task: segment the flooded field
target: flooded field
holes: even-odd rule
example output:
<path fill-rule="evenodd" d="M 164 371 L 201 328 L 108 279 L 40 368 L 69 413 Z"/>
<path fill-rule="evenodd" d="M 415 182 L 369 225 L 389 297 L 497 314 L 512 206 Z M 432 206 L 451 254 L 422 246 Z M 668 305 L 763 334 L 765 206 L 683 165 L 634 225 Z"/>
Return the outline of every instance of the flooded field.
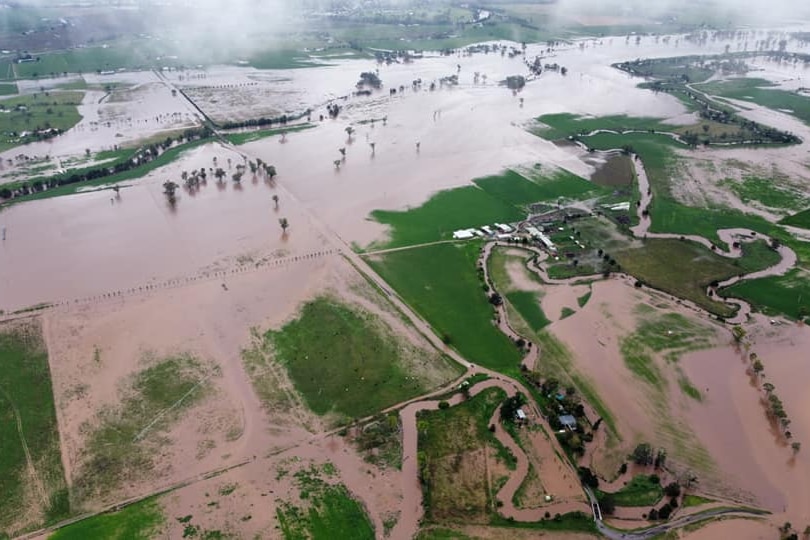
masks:
<path fill-rule="evenodd" d="M 123 145 L 134 146 L 189 127 L 308 112 L 314 128 L 263 138 L 238 147 L 214 138 L 141 178 L 65 196 L 22 202 L 0 208 L 0 313 L 12 317 L 42 307 L 67 483 L 83 488 L 94 439 L 90 435 L 121 402 L 156 358 L 194 357 L 201 396 L 162 429 L 163 445 L 143 478 L 126 477 L 109 492 L 87 488 L 82 503 L 87 511 L 174 487 L 165 502 L 171 516 L 194 514 L 197 525 L 213 530 L 225 520 L 238 535 L 278 537 L 274 517 L 296 493 L 297 482 L 287 473 L 310 463 L 333 463 L 338 478 L 365 507 L 375 530 L 413 536 L 422 512 L 416 410 L 444 408 L 438 401 L 409 404 L 395 417 L 406 448 L 401 468 L 374 467 L 327 422 L 307 408 L 287 377 L 279 385 L 299 400 L 282 414 L 267 409 L 244 367 L 242 355 L 260 330 L 281 328 L 306 301 L 326 292 L 363 305 L 419 347 L 453 357 L 470 375 L 477 369 L 393 290 L 355 252 L 384 242 L 391 231 L 370 218 L 372 211 L 416 208 L 437 193 L 510 168 L 564 169 L 588 179 L 602 159 L 573 146 L 557 145 L 526 130 L 541 115 L 564 112 L 586 116 L 622 115 L 660 118 L 672 125 L 690 124 L 696 118 L 676 96 L 637 88 L 639 81 L 610 66 L 627 59 L 722 53 L 738 41 L 717 40 L 698 45 L 676 35 L 670 39 L 618 36 L 563 44 L 550 52 L 545 44 L 527 44 L 525 56 L 566 67 L 567 75 L 549 68 L 516 93 L 498 83 L 510 76 L 528 74 L 523 55 L 430 53 L 409 63 L 379 64 L 372 60 L 332 59 L 322 67 L 270 71 L 224 66 L 198 70 L 83 75 L 82 121 L 64 135 L 3 152 L 0 184 L 19 180 L 20 154 L 45 158 L 55 171 L 72 161 Z M 593 278 L 593 283 L 553 280 L 543 284 L 513 260 L 505 269 L 515 288 L 536 293 L 549 321 L 548 332 L 572 354 L 571 369 L 591 384 L 615 418 L 619 436 L 606 447 L 598 438 L 586 464 L 609 480 L 641 441 L 671 449 L 673 467 L 698 473 L 699 493 L 771 511 L 770 523 L 740 533 L 739 522 L 713 524 L 683 536 L 698 539 L 722 534 L 761 538 L 778 522 L 810 523 L 810 489 L 795 479 L 810 477 L 806 451 L 795 451 L 766 413 L 767 400 L 746 355 L 755 350 L 790 416 L 796 441 L 810 433 L 810 404 L 802 385 L 810 376 L 810 329 L 757 316 L 745 323 L 748 345 L 734 344 L 727 327 L 668 294 L 634 288 L 631 277 Z M 790 147 L 679 150 L 689 177 L 675 197 L 695 205 L 721 202 L 775 221 L 779 214 L 730 195 L 724 167 L 775 168 L 794 179 L 797 190 L 810 186 L 807 151 L 810 127 L 787 113 L 749 105 L 742 117 L 799 134 L 805 142 Z M 516 509 L 512 499 L 528 473 L 530 460 L 545 463 L 560 512 L 581 511 L 590 519 L 588 502 L 551 438 L 537 434 L 526 453 L 507 437 L 502 443 L 516 456 L 516 471 L 503 483 L 501 515 L 528 522 L 543 519 L 544 506 Z M 674 348 L 648 346 L 655 380 L 649 385 L 628 360 L 627 345 L 655 317 L 692 330 L 696 340 Z M 760 61 L 756 74 L 792 90 L 801 86 L 803 67 Z M 175 202 L 166 197 L 164 183 L 201 168 L 210 172 L 198 187 L 178 187 Z M 368 96 L 353 95 L 360 73 L 378 70 L 385 88 Z M 237 181 L 232 175 L 258 159 L 277 168 L 277 177 L 245 171 Z M 484 385 L 523 392 L 510 377 L 485 370 L 494 379 Z M 797 263 L 797 254 L 784 246 L 779 253 L 790 253 L 777 269 L 780 275 Z M 650 220 L 642 217 L 635 242 L 645 241 Z M 642 168 L 636 180 L 643 191 L 650 185 Z M 44 90 L 30 82 L 20 86 L 25 94 Z M 514 340 L 508 324 L 498 318 L 495 325 Z M 652 195 L 642 193 L 638 213 L 646 209 Z M 543 350 L 525 355 L 541 366 Z M 328 104 L 341 107 L 337 118 L 329 118 Z M 806 53 L 807 45 L 790 41 L 789 47 Z M 171 519 L 170 536 L 184 533 Z M 215 491 L 220 505 L 208 513 Z M 59 92 L 51 80 L 40 85 Z M 437 82 L 454 75 L 458 83 Z M 220 167 L 225 180 L 213 178 Z"/>

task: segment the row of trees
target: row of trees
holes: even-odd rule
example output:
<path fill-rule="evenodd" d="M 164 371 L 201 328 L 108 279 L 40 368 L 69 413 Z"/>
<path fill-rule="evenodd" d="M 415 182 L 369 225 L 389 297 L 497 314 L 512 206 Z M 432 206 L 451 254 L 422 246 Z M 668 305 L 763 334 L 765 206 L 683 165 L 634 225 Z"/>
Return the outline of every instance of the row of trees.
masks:
<path fill-rule="evenodd" d="M 61 186 L 101 179 L 121 173 L 134 170 L 155 160 L 164 152 L 176 144 L 181 144 L 197 140 L 207 139 L 213 135 L 212 129 L 206 127 L 189 129 L 176 137 L 168 137 L 162 142 L 150 144 L 135 151 L 131 157 L 119 161 L 113 164 L 80 170 L 69 174 L 63 173 L 41 180 L 6 185 L 0 191 L 0 199 L 13 199 Z"/>
<path fill-rule="evenodd" d="M 791 440 L 793 435 L 789 428 L 791 424 L 791 421 L 787 414 L 783 403 L 775 392 L 775 386 L 769 382 L 763 382 L 761 388 L 765 394 L 766 413 L 769 419 L 779 427 L 786 440 Z M 764 372 L 765 365 L 756 352 L 748 353 L 749 368 L 755 379 L 759 382 L 765 377 Z M 747 339 L 747 333 L 743 327 L 738 325 L 732 328 L 732 335 L 736 344 L 741 345 L 747 353 L 750 349 L 751 345 Z M 790 445 L 794 454 L 799 452 L 801 448 L 801 443 L 797 441 L 792 441 Z"/>

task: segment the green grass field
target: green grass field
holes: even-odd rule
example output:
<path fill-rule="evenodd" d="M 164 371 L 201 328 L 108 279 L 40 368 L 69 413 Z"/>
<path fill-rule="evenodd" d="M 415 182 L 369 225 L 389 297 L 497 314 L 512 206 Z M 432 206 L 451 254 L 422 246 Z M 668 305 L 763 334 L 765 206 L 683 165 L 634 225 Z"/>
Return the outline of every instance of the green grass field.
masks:
<path fill-rule="evenodd" d="M 342 484 L 328 482 L 322 478 L 324 471 L 332 471 L 334 466 L 328 463 L 321 470 L 314 466 L 295 473 L 295 480 L 302 506 L 297 506 L 283 500 L 275 512 L 284 540 L 321 540 L 344 539 L 371 540 L 375 538 L 374 527 L 363 507 Z"/>
<path fill-rule="evenodd" d="M 664 494 L 660 482 L 653 482 L 648 475 L 638 475 L 630 479 L 632 480 L 612 495 L 616 506 L 629 507 L 653 506 L 661 500 Z M 604 492 L 599 491 L 598 496 L 603 496 Z"/>
<path fill-rule="evenodd" d="M 0 96 L 14 95 L 18 93 L 18 88 L 16 83 L 0 83 Z M 1 66 L 0 69 L 1 72 Z"/>
<path fill-rule="evenodd" d="M 0 151 L 4 151 L 19 145 L 35 140 L 33 136 L 20 137 L 21 132 L 31 132 L 51 128 L 63 130 L 69 129 L 78 123 L 82 118 L 77 107 L 82 102 L 83 92 L 50 92 L 48 95 L 41 93 L 10 98 L 0 101 L 0 107 L 11 112 L 0 114 Z"/>
<path fill-rule="evenodd" d="M 211 387 L 210 379 L 215 373 L 189 354 L 160 358 L 147 354 L 143 360 L 146 366 L 128 379 L 122 387 L 119 404 L 103 409 L 98 413 L 86 438 L 83 460 L 75 475 L 72 496 L 80 502 L 99 496 L 128 482 L 141 478 L 152 470 L 154 456 L 165 442 L 164 434 L 188 409 L 205 398 Z"/>
<path fill-rule="evenodd" d="M 27 321 L 19 323 L 4 323 L 0 328 L 0 441 L 0 535 L 19 533 L 19 527 L 30 528 L 67 517 L 70 511 L 64 472 L 62 465 L 57 421 L 47 352 L 38 321 Z M 42 506 L 31 508 L 32 501 Z"/>
<path fill-rule="evenodd" d="M 706 287 L 714 281 L 720 281 L 754 268 L 767 268 L 769 262 L 762 258 L 759 264 L 746 261 L 750 268 L 745 268 L 742 262 L 722 257 L 696 243 L 671 239 L 650 239 L 645 241 L 643 247 L 616 252 L 614 255 L 623 270 L 649 286 L 693 302 L 711 313 L 724 317 L 732 316 L 734 311 L 731 307 L 708 297 L 705 292 Z M 673 260 L 682 261 L 682 264 L 672 265 Z"/>
<path fill-rule="evenodd" d="M 650 130 L 663 131 L 673 131 L 676 126 L 665 124 L 660 119 L 649 117 L 634 117 L 623 115 L 595 117 L 585 117 L 569 113 L 560 113 L 541 116 L 537 119 L 540 124 L 533 128 L 532 132 L 544 138 L 552 140 L 564 139 L 568 137 L 592 132 L 598 130 L 608 130 L 621 132 L 635 130 L 646 131 Z"/>
<path fill-rule="evenodd" d="M 390 238 L 382 245 L 372 247 L 387 248 L 419 244 L 450 238 L 453 230 L 490 225 L 496 222 L 507 223 L 518 221 L 526 216 L 525 207 L 531 203 L 543 201 L 556 201 L 560 198 L 582 199 L 605 194 L 601 188 L 573 174 L 563 171 L 528 170 L 519 172 L 509 170 L 500 175 L 474 180 L 474 185 L 447 190 L 439 192 L 421 206 L 403 211 L 388 211 L 378 210 L 371 213 L 376 221 L 391 226 Z"/>
<path fill-rule="evenodd" d="M 796 214 L 790 216 L 783 219 L 779 222 L 780 224 L 792 226 L 806 229 L 810 229 L 810 209 L 806 209 Z"/>
<path fill-rule="evenodd" d="M 443 381 L 449 380 L 458 373 L 441 356 L 418 350 L 401 340 L 376 316 L 324 296 L 304 305 L 298 318 L 276 331 L 270 331 L 265 335 L 274 350 L 276 360 L 286 368 L 293 383 L 311 409 L 317 414 L 335 413 L 347 418 L 361 418 L 422 393 L 439 385 L 411 366 L 413 359 L 427 360 L 436 366 L 431 367 L 444 374 Z"/>
<path fill-rule="evenodd" d="M 810 125 L 810 97 L 798 93 L 780 89 L 772 82 L 757 78 L 737 78 L 729 80 L 711 82 L 700 85 L 696 88 L 711 95 L 751 102 L 778 111 L 786 112 Z"/>
<path fill-rule="evenodd" d="M 803 269 L 793 269 L 784 276 L 769 277 L 753 280 L 743 281 L 721 291 L 720 295 L 737 297 L 750 302 L 756 310 L 771 315 L 782 313 L 794 319 L 803 319 L 810 316 L 810 272 Z"/>
<path fill-rule="evenodd" d="M 529 325 L 533 331 L 538 332 L 547 326 L 551 323 L 543 311 L 540 303 L 540 299 L 537 293 L 528 291 L 512 291 L 505 294 L 507 300 L 517 311 L 520 315 Z"/>
<path fill-rule="evenodd" d="M 495 222 L 512 222 L 520 220 L 524 215 L 518 208 L 491 196 L 477 186 L 467 186 L 437 193 L 420 207 L 404 211 L 385 211 L 379 210 L 372 212 L 372 216 L 376 221 L 391 226 L 390 237 L 383 245 L 373 247 L 398 247 L 423 243 L 450 238 L 454 230 L 491 224 Z"/>
<path fill-rule="evenodd" d="M 746 176 L 740 181 L 728 180 L 720 184 L 727 187 L 741 199 L 744 203 L 755 202 L 779 212 L 798 211 L 808 207 L 810 201 L 802 189 L 785 184 L 781 178 L 764 178 L 752 176 Z"/>
<path fill-rule="evenodd" d="M 368 257 L 369 263 L 397 292 L 405 301 L 428 321 L 441 337 L 470 361 L 506 373 L 517 373 L 520 355 L 512 342 L 491 323 L 495 311 L 487 300 L 483 284 L 476 271 L 476 265 L 481 245 L 476 241 L 460 244 L 440 244 Z"/>
<path fill-rule="evenodd" d="M 477 469 L 468 470 L 463 462 L 472 453 L 482 450 L 488 446 L 503 450 L 500 444 L 488 428 L 490 419 L 496 409 L 507 396 L 503 389 L 493 388 L 486 390 L 456 406 L 443 410 L 432 411 L 419 414 L 417 424 L 419 430 L 418 457 L 424 497 L 425 517 L 428 522 L 438 523 L 468 519 L 480 519 L 490 513 L 491 494 L 487 491 L 487 482 Z"/>
<path fill-rule="evenodd" d="M 83 520 L 60 529 L 49 536 L 48 540 L 85 540 L 93 538 L 102 538 L 112 540 L 147 540 L 154 537 L 164 522 L 162 510 L 156 499 L 150 498 L 127 507 L 117 512 L 107 513 Z"/>

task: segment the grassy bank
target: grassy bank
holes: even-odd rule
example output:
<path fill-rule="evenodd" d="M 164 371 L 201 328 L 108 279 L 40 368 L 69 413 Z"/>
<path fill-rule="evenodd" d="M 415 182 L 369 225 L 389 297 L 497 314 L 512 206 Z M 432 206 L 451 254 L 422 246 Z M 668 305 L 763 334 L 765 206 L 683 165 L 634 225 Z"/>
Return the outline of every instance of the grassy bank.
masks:
<path fill-rule="evenodd" d="M 266 338 L 273 348 L 276 361 L 285 367 L 296 389 L 316 414 L 336 413 L 347 418 L 365 417 L 389 406 L 416 396 L 455 376 L 458 372 L 439 354 L 418 350 L 399 337 L 376 316 L 324 296 L 304 305 L 298 318 L 276 331 L 267 332 Z M 439 381 L 425 372 L 437 371 L 442 375 Z M 417 357 L 419 362 L 433 364 L 425 368 L 416 366 Z"/>
<path fill-rule="evenodd" d="M 507 373 L 517 373 L 520 355 L 513 343 L 492 324 L 494 310 L 487 300 L 482 281 L 476 270 L 477 262 L 481 245 L 476 241 L 460 244 L 440 244 L 368 257 L 369 263 L 398 293 L 406 302 L 425 318 L 445 341 L 472 362 Z"/>
<path fill-rule="evenodd" d="M 662 498 L 664 493 L 659 481 L 652 481 L 651 476 L 643 475 L 637 475 L 630 480 L 627 484 L 617 491 L 611 494 L 614 502 L 616 506 L 627 507 L 640 507 L 644 506 L 651 507 L 657 504 Z M 596 495 L 600 498 L 605 496 L 606 492 L 598 491 Z"/>
<path fill-rule="evenodd" d="M 294 125 L 282 128 L 266 129 L 261 129 L 229 133 L 223 134 L 226 140 L 235 145 L 240 145 L 245 144 L 266 138 L 284 134 L 297 132 L 315 127 L 315 124 L 305 124 L 301 125 Z"/>
<path fill-rule="evenodd" d="M 781 224 L 802 228 L 806 229 L 810 229 L 810 209 L 808 209 L 798 213 L 785 218 L 780 221 Z"/>
<path fill-rule="evenodd" d="M 111 540 L 140 540 L 155 537 L 164 521 L 162 510 L 156 499 L 151 498 L 129 506 L 117 512 L 106 513 L 86 519 L 58 530 L 49 536 L 48 540 L 84 540 L 92 538 L 103 538 Z"/>
<path fill-rule="evenodd" d="M 0 449 L 0 535 L 19 533 L 21 528 L 30 528 L 67 517 L 70 511 L 61 454 L 48 357 L 38 321 L 31 321 L 0 324 Z"/>

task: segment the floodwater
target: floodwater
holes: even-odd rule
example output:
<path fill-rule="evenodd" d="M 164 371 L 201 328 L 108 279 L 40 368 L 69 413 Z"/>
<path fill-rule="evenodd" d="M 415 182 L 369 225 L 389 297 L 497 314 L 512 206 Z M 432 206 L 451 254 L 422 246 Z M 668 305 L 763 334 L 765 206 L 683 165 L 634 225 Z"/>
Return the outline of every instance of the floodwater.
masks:
<path fill-rule="evenodd" d="M 753 495 L 758 503 L 777 514 L 786 517 L 780 523 L 787 520 L 800 523 L 810 521 L 810 487 L 800 479 L 810 478 L 810 461 L 804 449 L 794 455 L 788 444 L 766 417 L 763 392 L 757 387 L 766 381 L 776 386 L 775 392 L 784 403 L 791 423 L 790 429 L 796 441 L 804 444 L 803 437 L 810 432 L 810 399 L 806 390 L 806 382 L 810 377 L 810 361 L 807 352 L 810 348 L 810 329 L 804 325 L 770 325 L 764 317 L 756 316 L 756 324 L 748 327 L 752 345 L 750 351 L 756 352 L 765 366 L 765 378 L 757 384 L 747 370 L 746 354 L 730 346 L 692 353 L 683 357 L 680 362 L 686 374 L 706 396 L 704 405 L 691 411 L 689 422 L 702 442 L 715 458 L 719 467 L 733 484 Z"/>
<path fill-rule="evenodd" d="M 181 161 L 122 188 L 119 197 L 109 190 L 18 204 L 2 212 L 2 224 L 6 229 L 6 239 L 0 245 L 0 308 L 9 311 L 44 302 L 62 302 L 148 286 L 159 286 L 169 279 L 183 280 L 239 265 L 249 266 L 261 260 L 318 252 L 326 248 L 325 240 L 311 227 L 307 214 L 277 189 L 247 173 L 239 186 L 227 179 L 222 190 L 210 175 L 206 185 L 193 195 L 179 187 L 176 207 L 172 210 L 163 192 L 162 183 L 169 178 L 180 184 L 180 171 L 213 166 L 212 157 L 218 156 L 220 166 L 227 168 L 226 160 L 230 157 L 234 166 L 242 161 L 241 156 L 213 145 L 195 148 Z M 283 236 L 279 223 L 280 217 L 286 217 L 291 225 L 288 234 Z M 280 197 L 278 211 L 271 198 L 275 193 Z M 282 174 L 275 182 L 284 182 Z"/>
<path fill-rule="evenodd" d="M 0 246 L 0 309 L 10 311 L 43 302 L 83 302 L 101 295 L 183 283 L 267 261 L 329 251 L 321 224 L 345 242 L 364 246 L 384 238 L 386 228 L 367 219 L 372 209 L 402 209 L 420 204 L 439 190 L 468 184 L 471 179 L 501 171 L 504 167 L 539 163 L 588 175 L 594 170 L 581 157 L 525 132 L 525 123 L 540 115 L 557 112 L 598 115 L 613 114 L 683 118 L 684 108 L 676 99 L 635 88 L 638 81 L 610 67 L 609 63 L 637 58 L 722 52 L 726 43 L 666 45 L 645 37 L 639 46 L 616 37 L 560 49 L 546 60 L 568 67 L 568 76 L 547 72 L 516 96 L 495 82 L 507 76 L 527 72 L 522 60 L 482 54 L 471 57 L 430 57 L 405 65 L 379 66 L 386 89 L 406 85 L 405 95 L 389 96 L 386 90 L 369 98 L 348 98 L 339 119 L 317 122 L 326 101 L 351 93 L 360 72 L 377 68 L 371 60 L 341 60 L 328 67 L 266 73 L 248 69 L 211 68 L 206 79 L 179 81 L 174 73 L 166 75 L 172 84 L 250 83 L 279 85 L 283 98 L 278 108 L 295 112 L 310 106 L 318 128 L 253 143 L 242 149 L 275 165 L 279 172 L 275 188 L 246 174 L 239 188 L 230 180 L 219 190 L 213 178 L 194 196 L 180 188 L 178 205 L 172 210 L 161 191 L 167 178 L 180 183 L 180 171 L 212 166 L 215 155 L 223 168 L 230 156 L 234 166 L 243 159 L 238 152 L 213 145 L 197 148 L 175 163 L 123 188 L 119 199 L 109 190 L 14 205 L 0 213 L 8 237 Z M 746 381 L 745 367 L 732 350 L 717 349 L 684 357 L 683 370 L 708 396 L 706 406 L 689 409 L 692 427 L 724 470 L 775 512 L 785 511 L 795 523 L 809 521 L 810 495 L 797 479 L 809 477 L 803 452 L 792 460 L 789 449 L 774 441 L 755 391 Z M 65 157 L 103 149 L 193 121 L 196 111 L 151 72 L 87 78 L 93 83 L 121 81 L 136 86 L 128 103 L 98 103 L 103 94 L 91 91 L 82 106 L 83 122 L 63 137 L 4 153 L 3 158 L 20 153 Z M 555 323 L 551 330 L 570 346 L 621 422 L 629 426 L 627 440 L 653 429 L 654 421 L 639 405 L 645 398 L 629 377 L 621 375 L 616 326 L 631 331 L 632 288 L 617 280 L 595 284 L 593 300 L 574 317 Z M 757 341 L 758 352 L 790 415 L 797 438 L 810 431 L 809 403 L 801 385 L 806 377 L 807 328 Z M 403 464 L 402 529 L 416 525 L 420 496 L 413 458 Z M 450 89 L 411 91 L 411 81 L 421 77 L 427 86 L 432 80 L 458 72 L 460 86 Z M 338 171 L 333 164 L 341 147 L 347 147 L 347 158 Z M 621 307 L 611 320 L 602 307 L 612 303 Z M 278 218 L 289 218 L 290 233 L 282 236 Z M 358 130 L 350 142 L 344 130 L 350 124 Z M 474 73 L 487 74 L 487 83 L 474 83 Z M 529 58 L 541 52 L 542 46 L 529 45 Z M 582 327 L 592 330 L 593 339 L 582 340 Z M 277 212 L 271 200 L 273 193 L 282 197 Z M 278 313 L 279 306 L 267 305 L 267 312 Z M 388 117 L 372 125 L 358 122 Z M 415 435 L 411 429 L 408 445 L 415 446 Z"/>

